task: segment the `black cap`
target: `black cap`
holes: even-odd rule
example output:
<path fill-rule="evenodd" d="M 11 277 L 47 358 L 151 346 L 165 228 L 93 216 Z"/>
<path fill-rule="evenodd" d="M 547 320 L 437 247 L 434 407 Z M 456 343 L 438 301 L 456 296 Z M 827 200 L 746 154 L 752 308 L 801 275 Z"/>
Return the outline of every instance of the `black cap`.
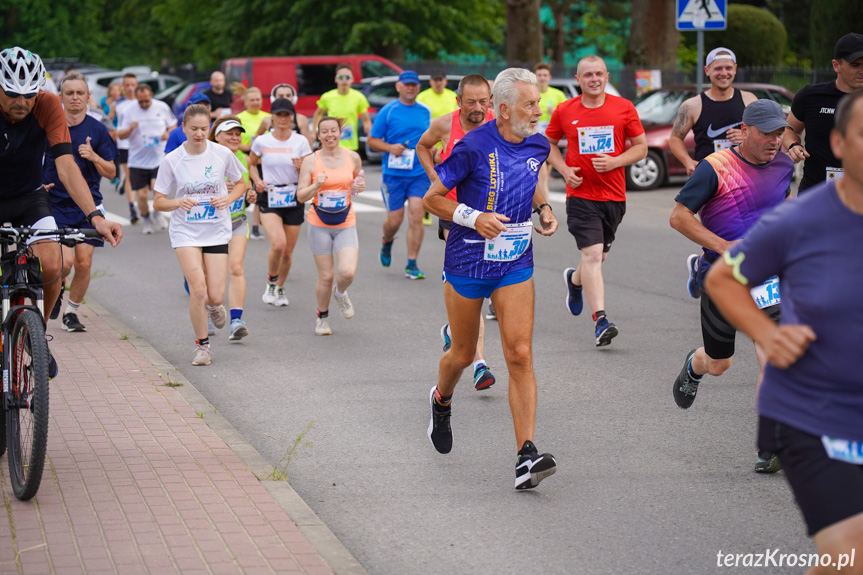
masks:
<path fill-rule="evenodd" d="M 293 105 L 288 99 L 284 98 L 277 98 L 271 105 L 271 113 L 274 114 L 282 112 L 286 112 L 290 114 L 295 114 L 295 110 Z"/>
<path fill-rule="evenodd" d="M 848 62 L 853 62 L 862 57 L 863 57 L 863 35 L 856 33 L 849 33 L 840 38 L 835 47 L 834 52 L 834 59 L 838 60 L 842 59 Z"/>
<path fill-rule="evenodd" d="M 446 75 L 442 70 L 438 69 L 433 71 L 432 72 L 430 76 L 431 79 L 445 79 Z"/>

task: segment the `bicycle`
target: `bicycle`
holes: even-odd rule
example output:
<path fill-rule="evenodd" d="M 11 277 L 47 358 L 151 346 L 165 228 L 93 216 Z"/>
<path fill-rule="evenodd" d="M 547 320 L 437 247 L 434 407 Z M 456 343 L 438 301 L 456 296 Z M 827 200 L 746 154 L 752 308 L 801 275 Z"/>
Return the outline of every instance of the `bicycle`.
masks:
<path fill-rule="evenodd" d="M 0 326 L 0 352 L 2 356 L 2 396 L 0 400 L 0 413 L 5 421 L 0 426 L 0 457 L 7 449 L 11 482 L 15 496 L 23 502 L 35 496 L 39 488 L 46 456 L 49 414 L 49 351 L 45 332 L 43 282 L 40 262 L 33 254 L 26 241 L 40 237 L 58 240 L 63 244 L 71 247 L 90 238 L 101 237 L 95 230 L 64 229 L 58 230 L 38 230 L 25 227 L 18 228 L 5 225 L 0 228 L 0 298 L 3 302 Z"/>

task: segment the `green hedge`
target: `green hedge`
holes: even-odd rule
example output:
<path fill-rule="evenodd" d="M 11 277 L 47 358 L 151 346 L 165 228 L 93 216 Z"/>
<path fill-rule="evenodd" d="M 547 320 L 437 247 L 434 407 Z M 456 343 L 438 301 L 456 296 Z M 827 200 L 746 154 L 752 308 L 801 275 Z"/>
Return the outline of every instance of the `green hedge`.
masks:
<path fill-rule="evenodd" d="M 783 24 L 771 13 L 766 10 L 753 6 L 737 4 L 728 4 L 727 27 L 726 31 L 704 32 L 705 54 L 714 48 L 721 46 L 729 48 L 736 53 L 738 66 L 774 66 L 783 64 L 787 41 L 787 33 Z M 696 46 L 696 33 L 687 33 L 683 35 L 687 46 Z"/>

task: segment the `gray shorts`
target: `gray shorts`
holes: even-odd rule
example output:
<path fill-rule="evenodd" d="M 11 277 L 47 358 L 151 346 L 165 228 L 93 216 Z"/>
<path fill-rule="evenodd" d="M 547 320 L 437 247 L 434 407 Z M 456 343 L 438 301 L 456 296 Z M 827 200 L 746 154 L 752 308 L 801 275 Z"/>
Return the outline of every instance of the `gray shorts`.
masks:
<path fill-rule="evenodd" d="M 308 238 L 310 247 L 313 255 L 328 255 L 335 254 L 343 248 L 350 247 L 358 248 L 358 238 L 355 226 L 340 228 L 327 227 L 312 225 L 308 225 Z"/>
<path fill-rule="evenodd" d="M 249 225 L 244 214 L 241 221 L 236 222 L 232 222 L 233 227 L 232 232 L 232 237 L 236 236 L 241 237 L 249 238 Z"/>

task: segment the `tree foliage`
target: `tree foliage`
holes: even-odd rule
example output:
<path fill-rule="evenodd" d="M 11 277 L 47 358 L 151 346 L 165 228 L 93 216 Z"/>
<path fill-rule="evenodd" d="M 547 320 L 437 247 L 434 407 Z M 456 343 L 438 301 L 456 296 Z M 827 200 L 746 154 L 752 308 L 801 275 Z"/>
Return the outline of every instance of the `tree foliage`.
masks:
<path fill-rule="evenodd" d="M 819 66 L 826 66 L 832 60 L 835 45 L 839 38 L 847 33 L 863 31 L 863 7 L 859 0 L 812 0 L 810 23 L 810 48 L 814 65 Z"/>
<path fill-rule="evenodd" d="M 550 21 L 544 28 L 546 49 L 552 54 L 552 60 L 563 64 L 566 53 L 575 52 L 583 48 L 592 48 L 600 56 L 616 59 L 622 59 L 626 53 L 629 28 L 631 1 L 619 0 L 543 0 L 543 4 L 549 9 L 551 16 Z"/>
<path fill-rule="evenodd" d="M 738 66 L 777 66 L 783 64 L 787 40 L 787 34 L 783 25 L 776 16 L 767 10 L 753 6 L 736 4 L 729 4 L 727 16 L 727 29 L 722 32 L 705 32 L 704 37 L 705 54 L 714 48 L 721 46 L 729 48 L 735 52 Z M 683 34 L 687 45 L 694 46 L 696 42 L 696 33 Z"/>
<path fill-rule="evenodd" d="M 156 66 L 166 57 L 173 63 L 193 62 L 200 67 L 216 67 L 223 59 L 234 56 L 249 56 L 360 53 L 373 53 L 397 59 L 408 57 L 434 59 L 446 54 L 488 54 L 502 47 L 505 18 L 504 3 L 498 0 L 416 2 L 412 0 L 383 0 L 373 5 L 361 0 L 344 0 L 326 7 L 316 0 L 297 0 L 291 3 L 275 0 L 212 0 L 205 4 L 187 0 L 0 0 L 0 34 L 4 45 L 21 45 L 45 57 L 70 57 L 114 67 L 136 64 Z"/>

